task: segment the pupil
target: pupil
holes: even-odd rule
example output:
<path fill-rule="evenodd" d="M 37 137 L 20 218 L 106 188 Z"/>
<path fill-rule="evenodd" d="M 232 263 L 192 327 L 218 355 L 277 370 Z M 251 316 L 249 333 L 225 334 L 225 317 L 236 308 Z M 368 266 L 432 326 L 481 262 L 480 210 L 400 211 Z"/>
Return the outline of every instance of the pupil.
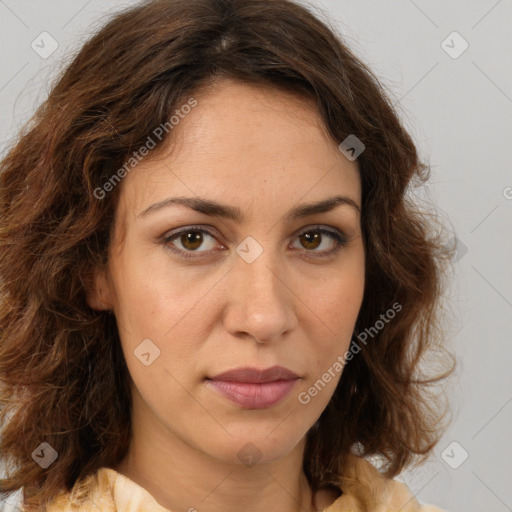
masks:
<path fill-rule="evenodd" d="M 183 235 L 182 240 L 183 246 L 187 248 L 188 249 L 192 249 L 192 250 L 196 249 L 201 246 L 202 240 L 202 233 L 196 232 L 190 232 Z"/>
<path fill-rule="evenodd" d="M 315 232 L 312 236 L 310 233 L 306 233 L 302 235 L 305 239 L 307 247 L 305 248 L 314 248 L 318 247 L 320 239 L 320 234 Z M 310 246 L 312 245 L 313 247 Z"/>

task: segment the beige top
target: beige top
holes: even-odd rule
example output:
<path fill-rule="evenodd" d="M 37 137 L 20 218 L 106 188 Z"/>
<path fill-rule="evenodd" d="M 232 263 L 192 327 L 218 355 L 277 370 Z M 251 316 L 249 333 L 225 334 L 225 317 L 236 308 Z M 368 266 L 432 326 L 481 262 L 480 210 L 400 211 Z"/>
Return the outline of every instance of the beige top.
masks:
<path fill-rule="evenodd" d="M 340 484 L 343 494 L 321 512 L 444 512 L 436 506 L 420 505 L 407 486 L 397 481 L 385 478 L 372 464 L 361 458 L 351 456 L 351 465 Z M 51 502 L 47 512 L 70 512 L 74 511 L 89 512 L 157 512 L 172 512 L 157 503 L 148 491 L 123 475 L 110 468 L 101 468 L 94 474 L 76 483 L 70 493 L 62 494 Z M 198 512 L 192 506 L 188 512 Z"/>

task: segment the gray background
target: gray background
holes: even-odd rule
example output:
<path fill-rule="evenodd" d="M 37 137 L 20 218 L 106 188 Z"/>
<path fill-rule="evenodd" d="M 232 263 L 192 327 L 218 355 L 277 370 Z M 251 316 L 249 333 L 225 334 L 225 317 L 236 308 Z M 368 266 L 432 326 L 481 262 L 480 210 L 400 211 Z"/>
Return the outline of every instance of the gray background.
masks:
<path fill-rule="evenodd" d="M 401 477 L 423 503 L 434 503 L 448 511 L 501 512 L 512 511 L 512 373 L 509 368 L 512 351 L 512 278 L 511 261 L 512 175 L 511 169 L 512 116 L 512 0 L 435 1 L 417 0 L 370 1 L 328 0 L 303 0 L 339 30 L 356 53 L 369 63 L 396 101 L 403 119 L 418 145 L 423 159 L 431 165 L 432 178 L 422 195 L 435 203 L 459 242 L 454 264 L 455 271 L 446 306 L 451 312 L 450 333 L 460 366 L 449 390 L 454 418 L 450 428 L 427 464 L 420 469 L 406 472 Z M 136 2 L 105 0 L 0 0 L 0 150 L 3 154 L 19 129 L 47 93 L 50 81 L 92 31 L 107 15 Z M 48 31 L 60 46 L 48 59 L 41 58 L 30 45 L 43 31 Z M 458 36 L 448 36 L 455 31 L 469 44 L 468 49 L 459 55 L 464 43 Z M 4 504 L 5 510 L 14 510 L 13 505 Z M 460 465 L 467 451 L 468 458 Z"/>

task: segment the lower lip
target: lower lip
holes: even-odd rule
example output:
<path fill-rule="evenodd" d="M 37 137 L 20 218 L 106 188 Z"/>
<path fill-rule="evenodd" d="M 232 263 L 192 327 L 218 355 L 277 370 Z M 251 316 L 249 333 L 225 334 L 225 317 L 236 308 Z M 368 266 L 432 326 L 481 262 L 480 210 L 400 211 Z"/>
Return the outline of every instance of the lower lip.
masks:
<path fill-rule="evenodd" d="M 290 393 L 298 379 L 290 380 L 283 380 L 265 383 L 249 383 L 226 381 L 207 379 L 207 383 L 233 402 L 245 409 L 262 409 L 271 407 L 281 401 Z"/>

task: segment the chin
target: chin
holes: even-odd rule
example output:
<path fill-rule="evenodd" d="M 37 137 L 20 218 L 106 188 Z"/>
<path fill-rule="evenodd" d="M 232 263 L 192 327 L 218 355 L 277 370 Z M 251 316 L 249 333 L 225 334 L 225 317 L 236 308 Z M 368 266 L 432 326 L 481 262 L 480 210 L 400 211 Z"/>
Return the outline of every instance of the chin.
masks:
<path fill-rule="evenodd" d="M 208 451 L 211 456 L 227 464 L 241 464 L 251 467 L 257 464 L 267 464 L 283 458 L 290 453 L 293 449 L 302 439 L 298 433 L 296 439 L 288 433 L 282 431 L 280 434 L 268 435 L 276 427 L 275 424 L 265 429 L 259 429 L 256 433 L 253 428 L 251 432 L 245 431 L 226 439 L 226 437 L 215 447 L 208 445 Z"/>

